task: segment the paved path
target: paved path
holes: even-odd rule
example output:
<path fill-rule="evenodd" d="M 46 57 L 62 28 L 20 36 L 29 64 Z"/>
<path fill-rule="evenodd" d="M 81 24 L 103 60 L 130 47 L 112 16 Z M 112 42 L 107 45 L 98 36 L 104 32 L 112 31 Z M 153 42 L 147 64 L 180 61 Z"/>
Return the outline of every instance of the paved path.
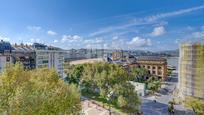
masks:
<path fill-rule="evenodd" d="M 82 113 L 85 115 L 109 115 L 109 111 L 108 110 L 104 108 L 99 105 L 96 104 L 89 100 L 85 98 L 84 98 L 81 103 L 82 103 Z M 118 115 L 120 114 L 114 113 L 111 114 L 114 115 Z"/>
<path fill-rule="evenodd" d="M 175 89 L 178 82 L 178 76 L 177 74 L 173 74 L 170 78 L 169 76 L 168 78 L 164 83 L 163 87 L 161 89 L 158 93 L 156 93 L 157 96 L 153 95 L 155 96 L 143 97 L 142 99 L 142 103 L 141 110 L 142 110 L 144 115 L 169 115 L 168 110 L 168 102 L 173 100 L 174 96 L 172 94 L 174 90 Z M 176 105 L 174 106 L 175 110 L 175 114 L 173 115 L 194 115 L 194 113 L 192 111 L 188 110 L 181 105 Z M 153 101 L 156 100 L 156 103 Z"/>

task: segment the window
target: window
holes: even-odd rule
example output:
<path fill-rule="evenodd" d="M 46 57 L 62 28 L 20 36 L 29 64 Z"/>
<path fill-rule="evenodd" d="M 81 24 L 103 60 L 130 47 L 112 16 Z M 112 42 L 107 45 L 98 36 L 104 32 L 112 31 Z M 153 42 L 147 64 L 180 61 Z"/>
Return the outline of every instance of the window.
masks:
<path fill-rule="evenodd" d="M 48 60 L 44 60 L 41 62 L 45 63 L 48 63 Z"/>
<path fill-rule="evenodd" d="M 152 69 L 155 69 L 157 67 L 153 66 Z"/>
<path fill-rule="evenodd" d="M 157 72 L 153 71 L 152 70 L 152 74 L 155 74 Z"/>
<path fill-rule="evenodd" d="M 150 69 L 150 66 L 148 66 L 148 69 Z"/>
<path fill-rule="evenodd" d="M 162 74 L 161 71 L 158 71 L 158 75 L 161 75 Z"/>
<path fill-rule="evenodd" d="M 161 69 L 163 67 L 159 66 L 158 69 Z"/>

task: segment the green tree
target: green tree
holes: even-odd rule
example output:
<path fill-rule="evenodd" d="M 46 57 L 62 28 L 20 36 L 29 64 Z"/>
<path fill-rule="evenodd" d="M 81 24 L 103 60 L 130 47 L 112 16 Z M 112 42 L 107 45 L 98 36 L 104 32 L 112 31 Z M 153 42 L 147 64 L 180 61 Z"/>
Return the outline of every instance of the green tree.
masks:
<path fill-rule="evenodd" d="M 149 71 L 147 69 L 143 68 L 132 68 L 131 70 L 132 76 L 134 81 L 140 82 L 144 82 L 146 79 L 146 78 L 150 76 Z"/>
<path fill-rule="evenodd" d="M 124 83 L 126 84 L 123 84 L 116 88 L 120 88 L 116 91 L 118 91 L 117 94 L 118 96 L 119 94 L 118 101 L 118 106 L 121 107 L 122 110 L 128 113 L 138 113 L 139 111 L 139 107 L 141 103 L 141 102 L 138 96 L 136 91 L 134 90 L 134 86 L 129 83 Z"/>
<path fill-rule="evenodd" d="M 68 73 L 66 79 L 69 83 L 77 84 L 78 85 L 80 83 L 81 77 L 83 73 L 84 68 L 83 65 L 72 65 L 70 68 Z"/>
<path fill-rule="evenodd" d="M 191 108 L 192 108 L 196 115 L 203 115 L 204 113 L 204 101 L 196 98 L 191 97 L 187 97 L 186 100 L 186 105 Z"/>
<path fill-rule="evenodd" d="M 156 76 L 154 76 L 150 77 L 146 82 L 147 88 L 148 89 L 153 91 L 153 93 L 157 91 L 161 88 L 161 81 L 159 79 L 158 80 Z"/>
<path fill-rule="evenodd" d="M 20 114 L 25 115 L 48 114 L 80 114 L 81 109 L 80 98 L 80 94 L 77 88 L 73 85 L 69 85 L 64 82 L 65 81 L 60 80 L 58 75 L 56 71 L 55 70 L 43 69 L 38 69 L 30 71 L 28 71 L 24 70 L 22 65 L 20 64 L 15 64 L 17 65 L 12 65 L 8 66 L 4 72 L 0 77 L 0 114 L 16 114 L 16 115 Z"/>
<path fill-rule="evenodd" d="M 101 95 L 99 96 L 104 98 L 102 99 L 107 99 L 108 103 L 110 103 L 114 105 L 116 104 L 119 107 L 124 111 L 130 113 L 138 112 L 140 103 L 139 97 L 138 97 L 136 92 L 134 91 L 134 87 L 129 83 L 129 79 L 128 72 L 121 66 L 115 64 L 101 63 L 93 63 L 91 64 L 85 64 L 83 74 L 81 79 L 85 90 L 85 92 L 90 92 L 94 94 Z"/>

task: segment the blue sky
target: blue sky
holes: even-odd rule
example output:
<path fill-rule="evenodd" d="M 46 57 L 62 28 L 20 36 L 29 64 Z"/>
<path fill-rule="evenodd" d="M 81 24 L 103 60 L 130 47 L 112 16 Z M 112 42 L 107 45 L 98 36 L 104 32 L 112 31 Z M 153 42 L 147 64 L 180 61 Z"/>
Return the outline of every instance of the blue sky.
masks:
<path fill-rule="evenodd" d="M 76 48 L 105 48 L 124 49 L 147 50 L 156 51 L 177 49 L 180 43 L 188 41 L 201 41 L 204 37 L 204 0 L 0 0 L 0 39 L 14 43 L 25 43 L 30 44 L 34 42 L 39 42 L 67 49 Z"/>

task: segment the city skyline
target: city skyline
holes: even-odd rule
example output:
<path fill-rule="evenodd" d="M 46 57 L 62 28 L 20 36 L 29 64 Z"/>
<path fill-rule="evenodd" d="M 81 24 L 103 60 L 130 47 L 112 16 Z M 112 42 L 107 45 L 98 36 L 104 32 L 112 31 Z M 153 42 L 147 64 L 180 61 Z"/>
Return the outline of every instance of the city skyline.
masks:
<path fill-rule="evenodd" d="M 126 2 L 121 0 L 103 1 L 93 1 L 89 0 L 85 1 L 64 0 L 58 1 L 57 0 L 51 1 L 46 0 L 42 1 L 38 0 L 34 1 L 30 1 L 22 0 L 21 2 L 17 1 L 10 1 L 0 0 L 0 13 L 1 17 L 0 24 L 0 39 L 14 43 L 25 43 L 30 44 L 34 42 L 38 42 L 59 47 L 66 49 L 77 48 L 91 48 L 95 47 L 108 49 L 109 48 L 123 49 L 146 50 L 154 51 L 178 49 L 178 44 L 183 41 L 198 41 L 203 40 L 204 34 L 204 23 L 201 21 L 204 20 L 204 3 L 201 1 L 196 1 L 190 0 L 186 1 L 182 0 L 180 1 L 173 0 L 169 1 L 163 1 L 159 0 L 155 1 L 132 1 Z"/>

